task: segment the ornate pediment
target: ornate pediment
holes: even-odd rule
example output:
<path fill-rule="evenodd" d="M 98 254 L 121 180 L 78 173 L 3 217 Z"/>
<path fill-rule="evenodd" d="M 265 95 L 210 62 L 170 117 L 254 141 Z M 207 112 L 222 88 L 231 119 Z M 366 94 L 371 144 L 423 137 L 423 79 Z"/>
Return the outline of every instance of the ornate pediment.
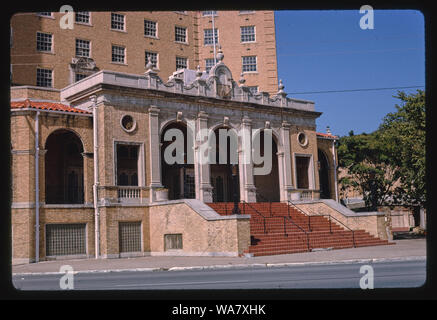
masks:
<path fill-rule="evenodd" d="M 71 59 L 73 60 L 70 64 L 73 70 L 77 72 L 95 72 L 99 70 L 96 65 L 95 61 L 91 58 L 81 57 L 75 57 Z"/>
<path fill-rule="evenodd" d="M 210 71 L 210 76 L 214 77 L 216 82 L 216 92 L 219 97 L 222 98 L 228 99 L 232 97 L 232 92 L 234 83 L 230 69 L 225 65 L 222 61 L 224 57 L 223 53 L 220 48 L 217 57 L 218 62 Z"/>

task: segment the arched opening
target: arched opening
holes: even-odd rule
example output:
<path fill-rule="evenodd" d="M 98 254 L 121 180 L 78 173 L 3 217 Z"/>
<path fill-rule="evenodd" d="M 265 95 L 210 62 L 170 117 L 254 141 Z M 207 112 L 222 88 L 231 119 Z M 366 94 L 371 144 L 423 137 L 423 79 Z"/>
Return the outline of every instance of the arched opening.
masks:
<path fill-rule="evenodd" d="M 189 163 L 188 164 L 187 141 L 187 129 L 186 125 L 180 122 L 173 122 L 164 129 L 161 136 L 161 157 L 162 183 L 168 190 L 169 200 L 195 198 L 195 178 L 194 165 Z M 168 139 L 170 141 L 164 141 Z"/>
<path fill-rule="evenodd" d="M 256 189 L 256 196 L 257 202 L 280 202 L 279 172 L 278 167 L 278 155 L 277 157 L 278 147 L 275 138 L 272 134 L 268 134 L 265 141 L 265 133 L 262 129 L 254 138 L 253 145 L 254 153 L 258 152 L 257 147 L 259 145 L 259 153 L 260 157 L 266 159 L 261 163 L 254 163 L 254 182 Z M 256 174 L 255 169 L 260 168 L 264 166 L 269 167 L 265 162 L 271 160 L 271 170 L 266 174 Z M 264 142 L 270 143 L 271 140 L 271 159 L 265 151 L 269 150 Z"/>
<path fill-rule="evenodd" d="M 329 164 L 327 158 L 325 154 L 322 150 L 318 149 L 319 172 L 320 197 L 320 198 L 324 199 L 328 199 L 332 196 L 331 195 L 329 184 Z"/>
<path fill-rule="evenodd" d="M 215 141 L 215 145 L 210 146 L 215 149 L 215 153 L 211 156 L 216 159 L 210 165 L 210 176 L 211 184 L 213 187 L 213 202 L 227 202 L 240 201 L 240 196 L 238 158 L 238 137 L 234 130 L 224 127 L 219 127 L 212 133 L 216 139 L 210 139 L 210 142 Z"/>
<path fill-rule="evenodd" d="M 47 151 L 45 158 L 45 191 L 47 204 L 78 204 L 83 203 L 84 199 L 83 184 L 83 157 L 81 153 L 83 152 L 83 146 L 79 137 L 74 132 L 62 129 L 52 133 L 47 139 L 45 147 Z"/>

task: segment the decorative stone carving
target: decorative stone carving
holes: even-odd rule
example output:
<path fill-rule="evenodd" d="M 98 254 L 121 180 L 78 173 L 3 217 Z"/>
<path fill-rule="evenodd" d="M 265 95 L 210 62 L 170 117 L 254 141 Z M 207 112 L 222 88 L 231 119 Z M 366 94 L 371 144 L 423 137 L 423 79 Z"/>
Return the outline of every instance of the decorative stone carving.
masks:
<path fill-rule="evenodd" d="M 89 75 L 98 71 L 99 71 L 99 67 L 98 69 L 95 62 L 92 58 L 80 57 L 74 57 L 71 62 L 70 65 L 72 70 L 77 73 L 83 73 L 87 75 Z"/>
<path fill-rule="evenodd" d="M 270 121 L 265 121 L 265 127 L 266 129 L 270 129 L 270 128 L 271 124 L 270 126 Z"/>
<path fill-rule="evenodd" d="M 229 117 L 225 116 L 224 119 L 223 123 L 225 127 L 226 126 L 229 126 Z"/>

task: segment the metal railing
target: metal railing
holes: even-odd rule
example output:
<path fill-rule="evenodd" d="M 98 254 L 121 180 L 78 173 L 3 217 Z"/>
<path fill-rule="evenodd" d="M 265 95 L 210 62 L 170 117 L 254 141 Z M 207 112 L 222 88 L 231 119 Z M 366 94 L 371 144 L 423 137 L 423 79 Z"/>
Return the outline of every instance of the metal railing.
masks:
<path fill-rule="evenodd" d="M 243 200 L 241 200 L 241 202 L 243 205 L 243 214 L 246 214 L 246 205 L 247 205 L 255 212 L 260 216 L 263 218 L 263 227 L 265 235 L 267 233 L 266 226 L 266 220 L 267 218 L 251 205 L 245 201 Z"/>
<path fill-rule="evenodd" d="M 290 206 L 291 204 L 294 208 L 305 216 L 308 217 L 308 229 L 310 233 L 312 231 L 311 226 L 311 215 L 310 215 L 305 212 L 300 208 L 295 205 L 294 203 L 289 200 L 287 200 L 287 203 L 288 215 L 290 218 L 291 220 L 290 210 Z"/>
<path fill-rule="evenodd" d="M 305 234 L 306 238 L 307 246 L 308 251 L 310 251 L 310 244 L 309 233 L 307 232 L 297 224 L 289 217 L 285 217 L 284 215 L 284 231 L 286 236 L 288 237 L 288 233 L 287 235 L 286 230 L 285 223 L 286 219 L 287 219 L 301 231 Z"/>
<path fill-rule="evenodd" d="M 264 197 L 264 196 L 259 193 L 255 191 L 256 197 L 262 198 L 260 199 L 264 201 L 260 201 L 263 202 L 268 202 L 269 204 L 269 213 L 271 217 L 273 216 L 272 209 L 272 201 Z"/>
<path fill-rule="evenodd" d="M 303 214 L 308 217 L 308 223 L 310 233 L 311 231 L 311 217 L 314 216 L 320 216 L 325 217 L 325 216 L 329 217 L 329 227 L 331 235 L 332 233 L 332 224 L 331 219 L 333 219 L 336 221 L 345 228 L 351 231 L 352 237 L 353 246 L 355 249 L 356 245 L 355 240 L 354 230 L 352 229 L 336 218 L 329 214 L 321 214 L 317 213 L 313 215 L 308 214 L 300 208 L 295 205 L 294 203 L 289 200 L 287 200 L 289 205 L 290 204 L 294 206 L 293 207 Z"/>

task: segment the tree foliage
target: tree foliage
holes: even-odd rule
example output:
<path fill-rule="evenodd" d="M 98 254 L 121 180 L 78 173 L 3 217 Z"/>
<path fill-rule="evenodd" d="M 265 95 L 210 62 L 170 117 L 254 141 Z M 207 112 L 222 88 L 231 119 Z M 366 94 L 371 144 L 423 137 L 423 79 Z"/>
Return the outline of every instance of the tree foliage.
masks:
<path fill-rule="evenodd" d="M 407 95 L 403 92 L 399 92 L 396 97 L 401 100 L 402 104 L 396 106 L 396 112 L 387 114 L 378 130 L 389 147 L 388 152 L 392 164 L 396 169 L 396 173 L 400 180 L 400 186 L 395 189 L 395 196 L 398 202 L 412 206 L 425 206 L 426 196 L 425 173 L 426 175 L 425 158 L 426 147 L 425 144 L 426 128 L 425 117 L 425 93 L 420 89 L 414 94 Z"/>
<path fill-rule="evenodd" d="M 382 141 L 378 132 L 368 134 L 353 135 L 353 133 L 348 136 L 340 138 L 338 148 L 339 166 L 347 169 L 348 175 L 340 179 L 340 182 L 343 187 L 352 188 L 361 192 L 367 207 L 375 211 L 378 206 L 384 205 L 390 202 L 392 197 L 392 187 L 395 182 L 394 172 L 389 159 L 386 146 Z"/>
<path fill-rule="evenodd" d="M 343 187 L 351 187 L 361 192 L 367 207 L 375 210 L 378 206 L 399 204 L 411 206 L 424 206 L 426 198 L 425 181 L 425 96 L 423 91 L 419 90 L 414 94 L 408 95 L 400 91 L 395 97 L 401 100 L 401 105 L 395 105 L 396 111 L 385 116 L 382 123 L 378 129 L 372 133 L 356 135 L 351 131 L 348 136 L 341 137 L 338 142 L 338 150 L 339 166 L 346 169 L 348 174 L 339 181 Z"/>

